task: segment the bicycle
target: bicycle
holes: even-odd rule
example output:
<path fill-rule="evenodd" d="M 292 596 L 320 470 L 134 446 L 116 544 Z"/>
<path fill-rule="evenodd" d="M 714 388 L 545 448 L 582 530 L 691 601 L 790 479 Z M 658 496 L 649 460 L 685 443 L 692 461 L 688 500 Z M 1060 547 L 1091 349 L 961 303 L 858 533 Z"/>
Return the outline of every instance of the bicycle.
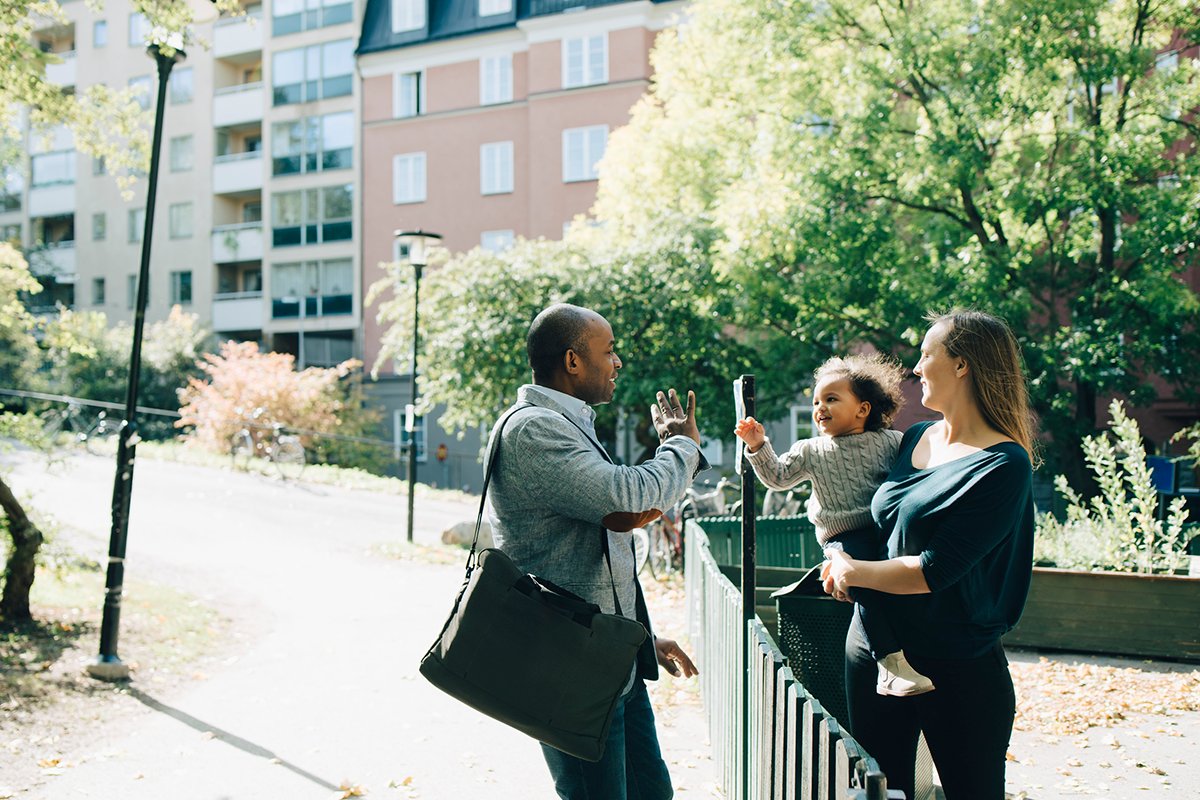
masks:
<path fill-rule="evenodd" d="M 790 490 L 785 493 L 769 488 L 763 500 L 763 509 L 762 513 L 764 517 L 776 516 L 777 517 L 798 515 L 802 506 L 802 499 L 797 496 L 795 490 Z"/>
<path fill-rule="evenodd" d="M 251 429 L 269 427 L 255 422 L 266 410 L 258 407 L 253 413 L 246 426 L 232 436 L 230 446 L 231 458 L 234 469 L 247 469 L 251 457 L 257 455 L 271 462 L 282 479 L 297 479 L 306 467 L 306 453 L 298 436 L 283 434 L 285 427 L 282 423 L 270 423 L 271 436 L 269 441 L 265 442 L 256 441 Z"/>
<path fill-rule="evenodd" d="M 101 411 L 95 421 L 88 425 L 83 425 L 83 410 L 81 404 L 70 402 L 66 408 L 47 411 L 40 416 L 43 421 L 43 431 L 50 442 L 56 442 L 66 429 L 70 430 L 76 443 L 83 444 L 88 454 L 105 456 L 109 455 L 107 443 L 118 434 L 121 422 L 107 418 L 106 412 Z"/>
<path fill-rule="evenodd" d="M 77 439 L 86 431 L 79 420 L 82 413 L 82 407 L 78 404 L 70 401 L 66 408 L 60 409 L 56 408 L 43 412 L 40 416 L 42 421 L 43 431 L 47 438 L 53 442 L 58 438 L 65 428 L 69 428 L 74 434 Z"/>
<path fill-rule="evenodd" d="M 109 451 L 109 444 L 119 433 L 122 421 L 108 418 L 106 412 L 101 411 L 96 420 L 87 430 L 79 434 L 77 438 L 84 444 L 87 452 L 93 455 L 104 456 L 112 455 Z"/>

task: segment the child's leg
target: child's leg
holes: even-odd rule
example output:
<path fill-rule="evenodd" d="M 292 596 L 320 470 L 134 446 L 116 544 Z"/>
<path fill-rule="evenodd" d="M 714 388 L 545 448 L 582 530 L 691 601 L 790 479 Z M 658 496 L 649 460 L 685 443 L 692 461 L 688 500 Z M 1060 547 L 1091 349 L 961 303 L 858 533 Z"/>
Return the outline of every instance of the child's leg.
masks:
<path fill-rule="evenodd" d="M 872 657 L 877 661 L 889 654 L 902 650 L 896 638 L 874 591 L 867 589 L 855 589 L 850 593 L 856 604 L 855 612 L 858 618 Z M 833 537 L 825 545 L 825 550 L 841 550 L 853 559 L 874 561 L 878 559 L 878 530 L 873 528 L 850 531 Z"/>

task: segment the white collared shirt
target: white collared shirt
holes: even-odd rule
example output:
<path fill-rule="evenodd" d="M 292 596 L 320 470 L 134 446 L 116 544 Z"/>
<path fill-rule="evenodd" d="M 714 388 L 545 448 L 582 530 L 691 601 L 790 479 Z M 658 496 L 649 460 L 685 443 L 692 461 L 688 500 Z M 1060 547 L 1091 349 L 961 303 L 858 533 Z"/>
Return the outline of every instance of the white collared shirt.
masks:
<path fill-rule="evenodd" d="M 585 429 L 590 428 L 594 430 L 595 411 L 580 398 L 544 386 L 533 384 L 535 389 L 552 399 L 574 416 L 580 419 L 585 424 Z"/>

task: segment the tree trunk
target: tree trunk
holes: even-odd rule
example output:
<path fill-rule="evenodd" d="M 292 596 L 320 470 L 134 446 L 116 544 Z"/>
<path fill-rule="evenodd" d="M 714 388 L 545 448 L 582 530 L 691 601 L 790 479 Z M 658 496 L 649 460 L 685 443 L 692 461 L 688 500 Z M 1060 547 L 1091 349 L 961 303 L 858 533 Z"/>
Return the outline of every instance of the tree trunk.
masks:
<path fill-rule="evenodd" d="M 1084 499 L 1088 499 L 1099 494 L 1099 486 L 1091 469 L 1087 464 L 1082 445 L 1082 436 L 1095 436 L 1097 424 L 1096 403 L 1096 394 L 1094 386 L 1089 383 L 1076 383 L 1076 408 L 1074 429 L 1061 438 L 1056 437 L 1062 462 L 1060 466 L 1062 474 L 1066 477 L 1071 487 Z"/>
<path fill-rule="evenodd" d="M 3 593 L 0 597 L 0 619 L 14 622 L 31 620 L 29 597 L 35 576 L 35 560 L 43 540 L 42 532 L 31 522 L 25 511 L 8 486 L 0 479 L 0 506 L 7 518 L 8 528 L 14 545 L 6 565 Z"/>

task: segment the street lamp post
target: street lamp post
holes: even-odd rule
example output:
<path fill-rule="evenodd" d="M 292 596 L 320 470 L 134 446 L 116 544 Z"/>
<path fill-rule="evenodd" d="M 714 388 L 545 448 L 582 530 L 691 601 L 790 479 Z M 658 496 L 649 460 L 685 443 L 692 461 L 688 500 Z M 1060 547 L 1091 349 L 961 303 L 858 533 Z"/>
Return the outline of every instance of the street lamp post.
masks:
<path fill-rule="evenodd" d="M 413 349 L 411 380 L 411 411 L 406 416 L 406 427 L 409 435 L 408 480 L 407 541 L 412 542 L 414 538 L 414 511 L 417 453 L 415 423 L 417 399 L 418 314 L 419 310 L 419 287 L 423 269 L 428 259 L 428 248 L 441 240 L 441 235 L 417 231 L 394 231 L 399 244 L 408 246 L 408 261 L 413 266 L 415 279 L 414 292 Z"/>
<path fill-rule="evenodd" d="M 134 328 L 123 420 L 118 434 L 117 465 L 112 498 L 112 518 L 99 653 L 87 666 L 88 674 L 107 681 L 127 678 L 130 670 L 118 657 L 117 650 L 128 523 L 136 445 L 138 441 L 136 413 L 150 264 L 150 257 L 166 94 L 172 67 L 186 58 L 184 51 L 175 47 L 169 56 L 159 44 L 150 44 L 146 53 L 157 62 L 158 87 L 140 264 L 135 305 Z M 215 20 L 219 13 L 211 0 L 184 0 L 192 11 L 195 24 Z"/>

